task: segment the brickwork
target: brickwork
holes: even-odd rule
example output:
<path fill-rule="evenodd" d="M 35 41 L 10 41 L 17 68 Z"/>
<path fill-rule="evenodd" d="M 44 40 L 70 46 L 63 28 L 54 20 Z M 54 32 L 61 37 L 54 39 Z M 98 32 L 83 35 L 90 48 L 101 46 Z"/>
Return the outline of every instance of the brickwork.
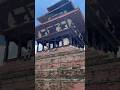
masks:
<path fill-rule="evenodd" d="M 84 81 L 85 81 L 84 77 L 85 71 L 85 55 L 84 51 L 80 51 L 80 49 L 72 46 L 65 46 L 67 47 L 56 48 L 56 50 L 46 51 L 41 52 L 37 53 L 36 57 L 35 68 L 36 66 L 35 70 L 36 74 L 34 75 L 36 76 L 35 80 L 36 86 L 36 90 L 85 90 Z"/>
<path fill-rule="evenodd" d="M 95 56 L 91 58 L 90 58 L 86 58 L 86 90 L 120 90 L 120 74 L 119 76 L 120 70 L 120 58 L 116 58 L 111 54 L 106 54 L 102 52 L 101 54 L 96 53 L 96 58 Z M 89 53 L 86 57 L 88 56 L 89 57 Z"/>
<path fill-rule="evenodd" d="M 32 60 L 28 61 L 14 61 L 4 64 L 1 66 L 0 67 L 0 90 L 34 90 L 35 87 L 34 82 L 34 61 L 30 61 Z"/>

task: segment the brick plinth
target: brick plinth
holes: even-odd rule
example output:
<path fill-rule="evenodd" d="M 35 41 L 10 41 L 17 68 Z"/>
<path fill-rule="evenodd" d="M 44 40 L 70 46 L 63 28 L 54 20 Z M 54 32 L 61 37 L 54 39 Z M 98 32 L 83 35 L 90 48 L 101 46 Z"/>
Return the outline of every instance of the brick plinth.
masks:
<path fill-rule="evenodd" d="M 86 75 L 85 79 L 86 83 L 85 81 L 86 85 L 85 86 L 86 90 L 120 90 L 120 73 L 119 75 L 120 71 L 120 58 L 114 57 L 114 56 L 111 52 L 110 54 L 102 52 L 99 51 L 99 54 L 98 51 L 93 50 L 90 50 L 89 53 L 86 51 Z"/>
<path fill-rule="evenodd" d="M 19 61 L 14 61 L 4 64 L 1 66 L 0 67 L 0 90 L 33 90 L 35 89 L 35 85 L 34 80 L 35 82 L 34 78 L 35 79 L 34 75 L 35 77 L 34 72 L 34 61 L 28 60 L 29 61 L 25 61 L 17 60 Z"/>
<path fill-rule="evenodd" d="M 36 90 L 85 90 L 84 82 L 85 66 L 85 52 L 80 50 L 81 49 L 71 46 L 67 46 L 65 47 L 57 48 L 53 50 L 50 50 L 37 53 L 36 58 L 35 66 L 36 78 L 35 77 L 36 85 Z"/>

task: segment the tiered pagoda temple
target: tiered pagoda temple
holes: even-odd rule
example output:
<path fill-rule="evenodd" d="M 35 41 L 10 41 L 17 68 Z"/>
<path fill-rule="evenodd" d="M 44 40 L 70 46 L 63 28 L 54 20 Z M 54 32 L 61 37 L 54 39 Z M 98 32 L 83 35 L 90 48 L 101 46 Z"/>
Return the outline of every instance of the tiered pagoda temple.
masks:
<path fill-rule="evenodd" d="M 36 40 L 38 45 L 38 49 L 36 55 L 35 54 L 36 59 L 35 64 L 35 78 L 36 90 L 85 90 L 85 64 L 85 50 L 84 52 L 85 42 L 84 38 L 85 36 L 85 23 L 84 18 L 79 8 L 75 8 L 70 0 L 62 0 L 61 1 L 47 8 L 48 12 L 48 13 L 38 18 L 39 22 L 40 20 L 40 25 L 36 27 Z"/>
<path fill-rule="evenodd" d="M 87 44 L 89 46 L 88 51 L 86 47 L 85 60 L 85 66 L 86 76 L 85 80 L 86 86 L 85 84 L 86 90 L 119 90 L 120 88 L 120 74 L 119 76 L 120 68 L 120 30 L 119 32 L 120 26 L 120 15 L 119 17 L 120 11 L 120 2 L 119 0 L 113 1 L 115 0 L 86 0 L 86 30 L 85 30 L 88 37 Z M 96 51 L 96 50 L 102 53 L 101 54 L 101 55 L 97 52 Z M 93 48 L 90 51 L 89 48 Z M 89 53 L 90 52 L 92 53 Z"/>
<path fill-rule="evenodd" d="M 1 13 L 0 22 L 0 35 L 2 35 L 5 39 L 4 43 L 5 42 L 4 46 L 5 48 L 3 52 L 1 51 L 0 50 L 0 54 L 4 52 L 4 59 L 0 61 L 3 63 L 0 63 L 0 90 L 34 90 L 34 78 L 32 77 L 36 76 L 34 74 L 34 36 L 35 38 L 34 31 L 34 1 L 32 0 L 3 0 L 3 3 L 2 0 L 0 2 L 0 9 Z"/>
<path fill-rule="evenodd" d="M 72 45 L 80 48 L 81 47 L 83 48 L 85 44 L 84 39 L 85 29 L 84 22 L 85 24 L 84 19 L 79 8 L 74 8 L 74 7 L 71 2 L 67 0 L 62 0 L 64 1 L 59 2 L 56 4 L 48 8 L 48 13 L 38 18 L 41 24 L 37 27 L 36 28 L 36 40 L 38 44 L 41 43 L 43 47 L 43 49 L 44 51 L 47 47 L 47 51 L 49 49 L 60 47 L 67 45 Z"/>

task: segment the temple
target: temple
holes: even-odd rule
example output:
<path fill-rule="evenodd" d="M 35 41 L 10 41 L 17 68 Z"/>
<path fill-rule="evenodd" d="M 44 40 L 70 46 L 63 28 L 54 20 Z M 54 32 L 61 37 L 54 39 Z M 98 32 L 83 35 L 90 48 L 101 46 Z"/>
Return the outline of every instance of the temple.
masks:
<path fill-rule="evenodd" d="M 6 11 L 7 12 L 2 13 L 2 17 L 0 19 L 0 33 L 4 38 L 5 45 L 3 46 L 7 47 L 5 49 L 4 58 L 3 62 L 11 61 L 16 59 L 19 58 L 23 58 L 23 54 L 29 50 L 31 52 L 30 55 L 31 56 L 33 55 L 34 57 L 34 47 L 33 49 L 34 45 L 34 26 L 33 28 L 34 20 L 33 22 L 34 16 L 31 12 L 35 12 L 32 10 L 34 9 L 33 6 L 32 1 L 31 3 L 26 1 L 25 3 L 24 1 L 25 5 L 21 5 L 23 4 L 22 1 L 17 2 L 13 2 L 17 4 L 13 6 L 12 5 L 9 1 L 8 1 L 7 1 L 1 5 L 0 6 L 1 11 L 4 4 L 4 8 L 6 5 Z M 14 56 L 10 54 L 15 52 L 17 54 Z M 12 46 L 13 45 L 14 48 L 11 48 Z M 6 17 L 4 14 L 6 13 Z"/>
<path fill-rule="evenodd" d="M 120 51 L 119 47 L 120 45 L 119 28 L 120 28 L 118 24 L 119 22 L 119 18 L 118 13 L 119 9 L 119 5 L 117 5 L 117 2 L 119 3 L 119 1 L 116 2 L 113 2 L 114 6 L 114 9 L 111 7 L 112 5 L 112 0 L 110 3 L 110 7 L 108 4 L 107 6 L 108 1 L 105 1 L 101 0 L 100 2 L 97 0 L 88 0 L 86 3 L 86 32 L 87 36 L 88 40 L 87 38 L 87 43 L 86 43 L 89 47 L 93 47 L 98 50 L 102 50 L 107 53 L 110 52 L 114 53 L 115 56 L 118 56 L 118 54 L 116 54 Z M 115 9 L 115 13 L 114 11 Z"/>
<path fill-rule="evenodd" d="M 119 85 L 120 85 L 119 79 L 120 63 L 120 31 L 119 33 L 120 25 L 120 15 L 119 17 L 120 1 L 118 0 L 116 0 L 114 3 L 114 0 L 86 0 L 86 19 L 86 31 L 85 29 L 87 36 L 87 43 L 88 48 L 86 48 L 85 57 L 85 68 L 86 73 L 85 84 L 86 90 L 118 90 L 120 89 Z M 91 47 L 91 51 L 90 49 Z"/>
<path fill-rule="evenodd" d="M 47 8 L 48 11 L 49 12 L 40 17 L 38 17 L 39 22 L 40 20 L 40 25 L 36 27 L 36 38 L 37 50 L 35 57 L 36 57 L 35 66 L 35 78 L 36 90 L 81 90 L 85 90 L 85 39 L 84 41 L 85 33 L 85 21 L 80 9 L 79 8 L 75 8 L 71 1 L 67 0 L 62 0 L 57 3 Z"/>
<path fill-rule="evenodd" d="M 72 45 L 80 48 L 81 47 L 83 48 L 85 44 L 84 40 L 85 32 L 84 19 L 79 8 L 74 8 L 74 7 L 71 2 L 67 0 L 62 0 L 64 1 L 59 2 L 56 4 L 48 8 L 48 13 L 38 18 L 41 24 L 40 25 L 36 27 L 36 40 L 39 46 L 39 43 L 43 45 L 42 50 L 55 48 L 60 47 L 67 45 Z"/>
<path fill-rule="evenodd" d="M 0 35 L 5 39 L 1 39 L 3 43 L 2 45 L 4 48 L 0 51 L 0 55 L 2 52 L 3 57 L 4 58 L 0 59 L 0 90 L 34 90 L 34 79 L 31 78 L 34 77 L 34 36 L 35 38 L 34 31 L 34 2 L 31 0 L 18 0 L 20 1 L 12 0 L 4 0 L 4 2 L 1 2 L 0 5 L 0 11 L 4 11 L 1 13 L 0 22 Z M 1 44 L 0 46 L 1 48 Z"/>

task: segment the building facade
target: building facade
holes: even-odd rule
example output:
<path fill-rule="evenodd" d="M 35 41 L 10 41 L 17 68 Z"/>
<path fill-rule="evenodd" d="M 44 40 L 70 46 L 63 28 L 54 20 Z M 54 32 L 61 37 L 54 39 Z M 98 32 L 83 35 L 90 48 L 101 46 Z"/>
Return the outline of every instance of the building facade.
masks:
<path fill-rule="evenodd" d="M 47 7 L 48 13 L 38 18 L 38 19 L 40 22 L 41 23 L 40 26 L 36 27 L 36 39 L 38 46 L 38 48 L 35 57 L 36 57 L 35 66 L 35 80 L 36 90 L 85 90 L 85 49 L 84 51 L 85 44 L 84 40 L 85 28 L 85 24 L 84 19 L 81 12 L 79 8 L 75 8 L 72 3 L 68 0 L 61 0 L 61 1 L 48 8 Z"/>
<path fill-rule="evenodd" d="M 0 59 L 0 90 L 34 90 L 35 87 L 34 82 L 34 43 L 34 14 L 34 1 L 32 0 L 25 0 L 27 1 L 22 0 L 18 1 L 14 0 L 4 0 L 4 2 L 1 2 L 2 0 L 1 1 L 0 6 L 0 10 L 4 12 L 1 13 L 0 22 L 0 35 L 4 38 L 2 42 L 4 42 L 3 47 L 5 48 L 0 49 L 0 56 L 2 52 L 2 59 Z M 1 44 L 0 46 L 1 48 Z"/>
<path fill-rule="evenodd" d="M 115 2 L 112 0 L 111 1 L 107 0 L 86 0 L 86 33 L 88 37 L 88 41 L 87 44 L 90 49 L 92 47 L 93 49 L 89 51 L 90 50 L 86 48 L 85 59 L 86 75 L 85 79 L 86 83 L 85 88 L 86 86 L 86 90 L 119 90 L 120 88 L 120 79 L 119 75 L 120 69 L 120 52 L 120 42 L 119 35 L 118 35 L 120 32 L 118 32 L 119 28 L 118 23 L 119 25 L 119 19 L 120 17 L 118 16 L 119 14 L 117 13 L 120 7 L 119 6 L 120 2 L 117 0 Z"/>

